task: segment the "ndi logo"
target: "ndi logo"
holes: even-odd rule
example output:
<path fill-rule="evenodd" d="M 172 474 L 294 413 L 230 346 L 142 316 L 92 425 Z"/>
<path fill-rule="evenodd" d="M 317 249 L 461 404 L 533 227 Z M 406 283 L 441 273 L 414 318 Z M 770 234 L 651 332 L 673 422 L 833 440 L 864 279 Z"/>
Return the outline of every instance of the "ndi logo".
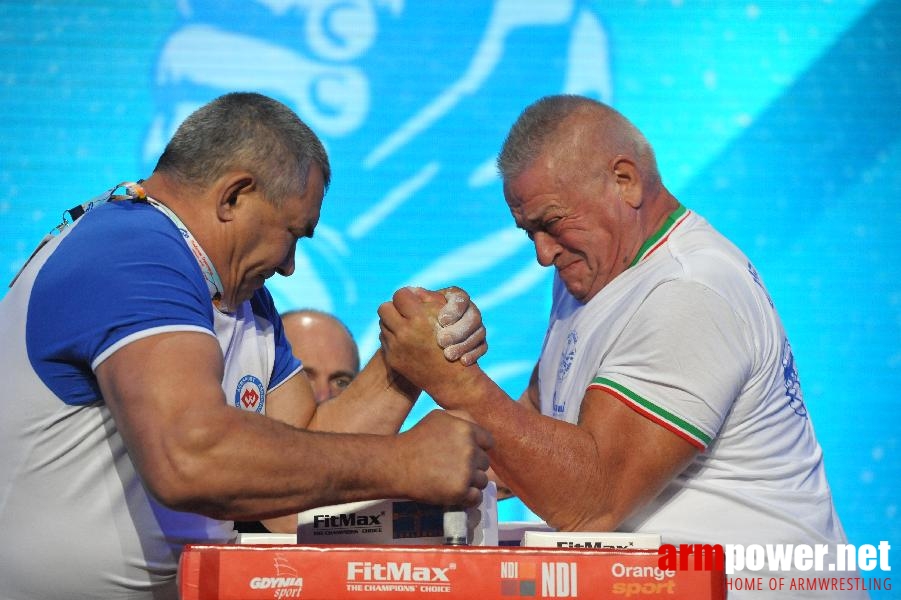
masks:
<path fill-rule="evenodd" d="M 577 564 L 574 562 L 541 562 L 542 597 L 557 598 L 574 598 L 578 596 Z"/>
<path fill-rule="evenodd" d="M 540 562 L 541 597 L 550 598 L 573 598 L 578 597 L 578 577 L 577 564 L 573 562 L 554 562 Z M 503 561 L 500 566 L 501 586 L 501 596 L 535 597 L 537 595 L 538 569 L 535 563 L 516 561 Z"/>
<path fill-rule="evenodd" d="M 532 562 L 508 561 L 503 561 L 500 566 L 501 588 L 501 596 L 508 596 L 532 597 L 536 596 L 537 574 L 536 564 Z"/>

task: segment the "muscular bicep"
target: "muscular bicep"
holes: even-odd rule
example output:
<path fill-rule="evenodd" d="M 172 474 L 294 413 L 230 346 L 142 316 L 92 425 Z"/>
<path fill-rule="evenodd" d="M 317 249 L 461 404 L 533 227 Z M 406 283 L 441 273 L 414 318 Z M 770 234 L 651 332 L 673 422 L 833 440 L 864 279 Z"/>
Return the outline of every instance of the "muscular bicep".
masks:
<path fill-rule="evenodd" d="M 668 483 L 690 464 L 698 451 L 696 447 L 672 431 L 632 409 L 611 393 L 600 389 L 588 389 L 582 403 L 578 426 L 593 437 L 596 449 L 602 492 L 606 501 L 598 504 L 608 506 L 606 527 L 615 527 L 659 494 Z"/>
<path fill-rule="evenodd" d="M 221 385 L 223 366 L 218 342 L 210 335 L 198 332 L 179 332 L 154 335 L 131 343 L 119 349 L 97 366 L 96 373 L 101 392 L 132 459 L 141 475 L 155 493 L 163 496 L 179 487 L 180 462 L 188 451 L 206 443 L 199 432 L 205 429 L 199 426 L 206 420 L 215 420 L 216 409 L 227 410 Z"/>

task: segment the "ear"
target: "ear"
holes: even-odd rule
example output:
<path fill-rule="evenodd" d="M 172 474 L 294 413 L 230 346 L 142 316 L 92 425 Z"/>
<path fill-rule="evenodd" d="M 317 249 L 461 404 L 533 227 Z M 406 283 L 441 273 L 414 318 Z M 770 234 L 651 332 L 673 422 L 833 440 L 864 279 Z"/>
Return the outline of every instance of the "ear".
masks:
<path fill-rule="evenodd" d="M 256 185 L 254 176 L 247 171 L 231 172 L 217 181 L 214 188 L 217 210 L 217 215 L 221 221 L 230 221 L 234 219 L 238 209 L 243 206 L 248 195 L 256 191 Z"/>
<path fill-rule="evenodd" d="M 634 209 L 640 208 L 643 200 L 641 180 L 639 170 L 635 162 L 631 159 L 622 155 L 617 155 L 613 161 L 612 170 L 614 174 L 618 197 Z"/>

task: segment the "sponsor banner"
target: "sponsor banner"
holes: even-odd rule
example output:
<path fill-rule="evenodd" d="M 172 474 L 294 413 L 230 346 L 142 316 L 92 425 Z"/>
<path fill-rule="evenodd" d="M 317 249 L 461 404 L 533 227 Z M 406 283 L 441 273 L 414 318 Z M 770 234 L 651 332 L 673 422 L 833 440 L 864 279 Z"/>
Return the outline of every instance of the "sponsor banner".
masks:
<path fill-rule="evenodd" d="M 536 547 L 579 548 L 643 549 L 650 550 L 657 550 L 661 545 L 661 534 L 638 532 L 634 533 L 622 532 L 557 532 L 525 530 L 521 546 Z"/>
<path fill-rule="evenodd" d="M 579 598 L 642 598 L 665 597 L 671 600 L 721 600 L 725 598 L 725 575 L 723 571 L 660 570 L 658 550 L 573 549 L 563 548 L 342 545 L 188 545 L 182 555 L 179 571 L 181 600 L 245 600 L 295 598 L 340 600 L 345 599 L 383 599 L 435 597 L 444 599 Z"/>
<path fill-rule="evenodd" d="M 298 515 L 297 544 L 377 544 L 400 545 L 439 545 L 445 542 L 444 519 L 446 507 L 399 499 L 384 499 L 349 503 L 320 507 L 302 512 Z M 489 482 L 482 495 L 482 501 L 479 506 L 466 509 L 466 534 L 471 546 L 498 546 L 498 526 L 496 488 L 495 482 Z"/>

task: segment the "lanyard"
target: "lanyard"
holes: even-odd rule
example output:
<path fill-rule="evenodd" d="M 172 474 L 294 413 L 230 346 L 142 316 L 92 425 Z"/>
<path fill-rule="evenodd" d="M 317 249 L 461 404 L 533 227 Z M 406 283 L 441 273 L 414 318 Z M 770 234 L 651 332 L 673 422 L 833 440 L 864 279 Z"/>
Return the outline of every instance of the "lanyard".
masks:
<path fill-rule="evenodd" d="M 145 195 L 146 201 L 168 217 L 179 230 L 197 262 L 203 275 L 214 306 L 222 312 L 227 312 L 222 305 L 223 287 L 219 276 L 211 260 L 203 249 L 178 216 L 165 205 L 150 197 Z M 139 188 L 142 193 L 143 188 Z"/>
<path fill-rule="evenodd" d="M 84 203 L 63 212 L 63 221 L 46 235 L 10 283 L 11 288 L 25 268 L 44 245 L 66 229 L 86 212 L 106 202 L 128 200 L 136 202 L 146 202 L 157 209 L 170 219 L 178 229 L 196 260 L 204 277 L 212 302 L 217 309 L 225 313 L 225 308 L 221 305 L 223 293 L 221 280 L 213 264 L 206 253 L 181 220 L 173 211 L 158 201 L 148 196 L 139 182 L 123 182 Z M 115 194 L 119 189 L 125 189 L 125 194 Z"/>

